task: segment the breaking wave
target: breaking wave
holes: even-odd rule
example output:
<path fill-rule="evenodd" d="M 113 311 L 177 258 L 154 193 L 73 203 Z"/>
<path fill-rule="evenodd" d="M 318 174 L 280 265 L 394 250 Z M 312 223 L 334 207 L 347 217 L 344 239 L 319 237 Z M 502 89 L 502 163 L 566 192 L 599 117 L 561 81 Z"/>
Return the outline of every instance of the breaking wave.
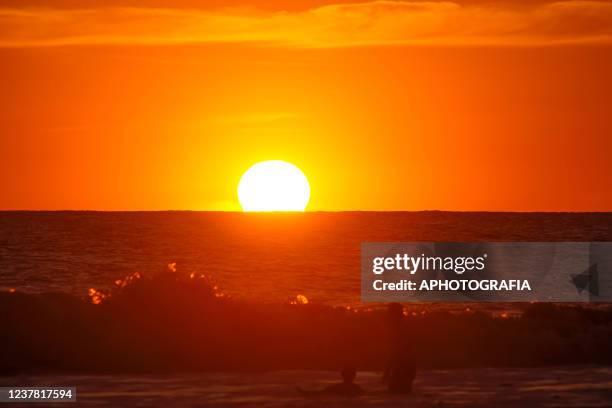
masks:
<path fill-rule="evenodd" d="M 240 299 L 225 295 L 210 276 L 183 272 L 171 263 L 165 272 L 149 275 L 133 274 L 114 282 L 113 290 L 90 289 L 87 298 L 61 293 L 26 294 L 16 290 L 0 292 L 0 315 L 4 317 L 0 348 L 0 371 L 5 374 L 38 371 L 103 372 L 161 372 L 227 370 L 307 369 L 336 369 L 349 361 L 360 369 L 381 370 L 387 359 L 386 315 L 382 308 L 358 309 L 317 304 L 300 295 L 279 303 Z M 612 364 L 612 349 L 608 346 L 612 333 L 612 309 L 609 305 L 595 308 L 565 305 L 524 304 L 521 313 L 496 315 L 467 308 L 459 312 L 422 305 L 404 307 L 411 336 L 406 340 L 417 352 L 418 364 L 422 367 L 451 367 L 566 364 L 577 363 Z"/>

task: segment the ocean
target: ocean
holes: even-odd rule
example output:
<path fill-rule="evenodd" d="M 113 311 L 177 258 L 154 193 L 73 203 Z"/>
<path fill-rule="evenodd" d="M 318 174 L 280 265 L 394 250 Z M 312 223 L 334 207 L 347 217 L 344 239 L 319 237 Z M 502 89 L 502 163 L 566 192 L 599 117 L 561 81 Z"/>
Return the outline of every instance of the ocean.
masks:
<path fill-rule="evenodd" d="M 365 241 L 611 241 L 612 214 L 464 213 L 432 212 L 258 214 L 193 212 L 4 212 L 0 214 L 0 302 L 3 332 L 0 341 L 0 375 L 9 376 L 25 373 L 96 373 L 247 372 L 255 370 L 337 370 L 348 362 L 365 371 L 382 371 L 388 358 L 389 320 L 385 305 L 360 302 L 360 246 Z M 429 369 L 482 367 L 611 364 L 612 308 L 609 304 L 497 303 L 436 303 L 409 304 L 403 311 L 410 335 L 403 339 L 407 347 L 418 348 L 418 366 Z"/>
<path fill-rule="evenodd" d="M 115 281 L 133 273 L 150 274 L 165 270 L 173 262 L 179 270 L 209 275 L 223 292 L 234 297 L 266 302 L 281 302 L 301 294 L 311 302 L 329 305 L 355 305 L 360 303 L 359 251 L 361 242 L 419 241 L 612 241 L 612 213 L 565 213 L 425 212 L 317 212 L 293 214 L 270 214 L 203 212 L 50 212 L 8 211 L 0 213 L 0 288 L 29 293 L 62 292 L 85 298 L 89 288 L 109 289 Z"/>

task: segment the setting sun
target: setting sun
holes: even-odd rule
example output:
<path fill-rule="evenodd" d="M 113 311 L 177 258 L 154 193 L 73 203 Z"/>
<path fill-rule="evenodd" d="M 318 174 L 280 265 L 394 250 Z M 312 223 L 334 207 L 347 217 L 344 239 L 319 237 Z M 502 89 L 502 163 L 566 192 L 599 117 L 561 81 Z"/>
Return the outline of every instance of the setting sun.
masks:
<path fill-rule="evenodd" d="M 271 160 L 257 163 L 250 167 L 241 177 L 238 187 L 238 196 L 241 207 L 245 211 L 304 211 L 310 198 L 310 187 L 307 179 L 303 172 L 293 164 L 279 160 Z"/>
<path fill-rule="evenodd" d="M 240 205 L 244 211 L 304 211 L 310 197 L 310 186 L 303 172 L 293 164 L 280 160 L 270 160 L 253 164 L 242 176 L 238 185 L 238 198 Z"/>

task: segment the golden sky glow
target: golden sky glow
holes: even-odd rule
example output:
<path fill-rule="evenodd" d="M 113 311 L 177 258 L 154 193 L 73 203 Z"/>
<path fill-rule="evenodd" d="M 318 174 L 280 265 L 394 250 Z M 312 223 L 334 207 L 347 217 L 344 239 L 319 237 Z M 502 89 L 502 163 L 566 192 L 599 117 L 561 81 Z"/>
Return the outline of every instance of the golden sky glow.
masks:
<path fill-rule="evenodd" d="M 235 189 L 242 174 L 255 162 L 279 158 L 295 164 L 307 174 L 312 189 L 309 210 L 454 210 L 579 211 L 612 210 L 612 174 L 610 170 L 612 81 L 612 3 L 603 1 L 525 2 L 415 2 L 383 1 L 341 4 L 323 1 L 150 1 L 6 0 L 0 8 L 0 94 L 2 209 L 65 209 L 140 210 L 157 209 L 240 210 Z"/>

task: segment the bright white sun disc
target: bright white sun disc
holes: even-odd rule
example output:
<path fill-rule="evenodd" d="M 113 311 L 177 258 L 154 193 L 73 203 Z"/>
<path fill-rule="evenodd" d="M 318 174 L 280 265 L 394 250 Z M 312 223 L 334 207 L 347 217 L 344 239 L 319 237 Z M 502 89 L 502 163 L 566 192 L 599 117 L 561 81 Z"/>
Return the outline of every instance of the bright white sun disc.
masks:
<path fill-rule="evenodd" d="M 293 164 L 279 160 L 271 160 L 257 163 L 250 167 L 241 177 L 238 187 L 238 198 L 243 211 L 304 211 L 310 198 L 310 188 L 307 178 L 301 170 Z"/>

